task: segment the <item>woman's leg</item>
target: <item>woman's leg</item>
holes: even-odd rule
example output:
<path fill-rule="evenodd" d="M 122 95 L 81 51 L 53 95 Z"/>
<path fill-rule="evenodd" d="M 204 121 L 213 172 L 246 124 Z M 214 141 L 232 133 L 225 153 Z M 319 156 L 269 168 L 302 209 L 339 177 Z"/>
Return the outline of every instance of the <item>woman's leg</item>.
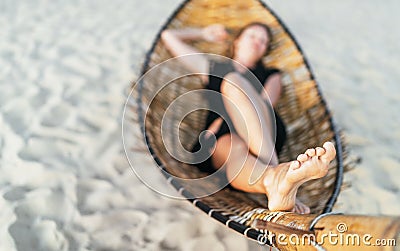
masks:
<path fill-rule="evenodd" d="M 231 185 L 235 188 L 246 192 L 259 193 L 265 193 L 265 189 L 261 178 L 254 183 L 248 182 L 254 169 L 260 172 L 264 172 L 268 165 L 262 162 L 249 152 L 249 148 L 246 142 L 242 138 L 235 134 L 225 134 L 218 139 L 212 156 L 213 165 L 217 168 L 225 167 L 227 177 Z"/>
<path fill-rule="evenodd" d="M 237 189 L 247 192 L 267 194 L 268 200 L 268 206 L 270 210 L 294 210 L 299 213 L 308 213 L 310 209 L 301 203 L 296 205 L 296 194 L 299 187 L 304 183 L 310 180 L 321 178 L 327 174 L 329 164 L 333 159 L 335 155 L 335 149 L 332 143 L 328 142 L 324 144 L 323 148 L 319 147 L 307 150 L 304 154 L 300 154 L 296 161 L 289 162 L 276 165 L 266 165 L 248 151 L 248 147 L 246 142 L 242 140 L 242 138 L 235 134 L 226 134 L 218 139 L 212 156 L 212 160 L 215 167 L 219 168 L 225 166 L 227 177 L 231 185 Z M 251 184 L 249 180 L 254 169 L 263 173 L 262 178 Z"/>
<path fill-rule="evenodd" d="M 332 143 L 325 143 L 323 148 L 308 149 L 305 154 L 299 155 L 296 161 L 278 164 L 278 160 L 275 152 L 273 127 L 274 123 L 271 112 L 250 83 L 239 74 L 230 72 L 221 83 L 221 90 L 225 107 L 238 135 L 234 134 L 227 134 L 219 138 L 212 156 L 213 165 L 219 168 L 225 166 L 228 179 L 233 187 L 246 192 L 263 193 L 268 196 L 268 206 L 270 210 L 293 210 L 296 203 L 296 194 L 300 185 L 312 179 L 316 179 L 325 176 L 328 170 L 328 166 L 335 156 L 335 149 Z M 254 173 L 260 174 L 261 179 L 251 180 Z"/>
<path fill-rule="evenodd" d="M 237 73 L 229 73 L 224 78 L 221 84 L 221 91 L 224 105 L 233 124 L 238 134 L 247 144 L 250 152 L 259 158 L 265 164 L 275 165 L 279 163 L 275 151 L 275 133 L 274 129 L 275 125 L 274 117 L 271 113 L 272 109 L 268 108 L 266 103 L 262 100 L 259 93 L 254 88 L 249 81 Z"/>

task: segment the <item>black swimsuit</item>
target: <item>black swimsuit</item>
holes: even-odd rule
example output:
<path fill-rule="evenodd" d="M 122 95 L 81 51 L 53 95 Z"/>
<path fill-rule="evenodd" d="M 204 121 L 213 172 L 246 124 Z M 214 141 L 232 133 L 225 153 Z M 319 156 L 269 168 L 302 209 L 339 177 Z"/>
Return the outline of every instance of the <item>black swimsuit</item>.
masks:
<path fill-rule="evenodd" d="M 218 115 L 216 112 L 210 111 L 208 113 L 204 130 L 208 129 L 215 120 L 222 117 L 223 121 L 219 129 L 215 135 L 216 139 L 228 133 L 235 132 L 233 124 L 228 115 L 223 103 L 222 97 L 214 95 L 210 96 L 206 94 L 206 98 L 209 103 L 209 106 L 218 111 Z M 221 84 L 224 76 L 231 72 L 235 72 L 234 67 L 230 61 L 224 62 L 220 62 L 210 61 L 209 81 L 206 89 L 220 93 L 221 93 Z M 265 82 L 272 74 L 279 73 L 279 70 L 272 68 L 265 68 L 262 63 L 258 63 L 255 68 L 245 72 L 242 76 L 246 78 L 254 87 L 258 93 L 261 93 L 264 87 Z M 275 110 L 276 132 L 276 140 L 275 147 L 277 154 L 279 154 L 286 139 L 286 130 L 283 122 Z M 198 167 L 203 171 L 211 173 L 217 169 L 212 165 L 211 157 L 196 165 Z M 203 147 L 209 151 L 213 148 L 213 142 L 204 138 L 202 139 Z M 201 146 L 198 140 L 193 147 L 191 152 L 196 152 L 200 150 Z"/>

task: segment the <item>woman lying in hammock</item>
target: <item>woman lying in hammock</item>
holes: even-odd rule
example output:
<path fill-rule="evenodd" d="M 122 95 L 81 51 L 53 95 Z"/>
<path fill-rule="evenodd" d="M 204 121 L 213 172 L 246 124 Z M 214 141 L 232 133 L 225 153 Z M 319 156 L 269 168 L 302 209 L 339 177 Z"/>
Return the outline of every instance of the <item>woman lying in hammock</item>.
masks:
<path fill-rule="evenodd" d="M 310 180 L 321 178 L 327 174 L 329 162 L 334 159 L 336 152 L 334 146 L 331 142 L 326 142 L 323 146 L 305 150 L 305 154 L 300 154 L 295 161 L 284 163 L 278 163 L 278 156 L 286 137 L 285 128 L 279 116 L 274 113 L 273 107 L 277 104 L 281 91 L 281 75 L 279 70 L 264 67 L 261 62 L 262 57 L 267 53 L 271 36 L 269 28 L 261 23 L 251 23 L 243 28 L 233 42 L 233 61 L 225 62 L 210 61 L 207 57 L 186 43 L 185 41 L 203 39 L 210 42 L 223 42 L 228 35 L 223 25 L 216 24 L 201 28 L 189 28 L 178 30 L 165 30 L 162 34 L 162 41 L 173 56 L 181 56 L 189 54 L 195 54 L 188 58 L 182 57 L 183 64 L 189 69 L 195 72 L 209 73 L 209 76 L 202 75 L 202 80 L 207 84 L 207 88 L 222 94 L 219 98 L 213 98 L 208 101 L 217 107 L 219 103 L 223 108 L 219 114 L 209 111 L 206 123 L 206 128 L 209 135 L 204 138 L 209 138 L 211 131 L 217 139 L 215 145 L 210 147 L 211 157 L 203 162 L 200 166 L 211 172 L 222 167 L 226 168 L 226 175 L 234 188 L 247 192 L 258 193 L 264 193 L 268 198 L 268 206 L 270 210 L 289 210 L 299 213 L 309 213 L 311 209 L 296 199 L 297 189 L 304 183 Z M 263 175 L 254 182 L 249 182 L 255 173 Z M 199 142 L 192 150 L 197 151 L 201 148 Z M 249 74 L 248 68 L 253 74 Z M 223 79 L 216 77 L 221 75 Z M 258 87 L 257 82 L 261 82 Z"/>

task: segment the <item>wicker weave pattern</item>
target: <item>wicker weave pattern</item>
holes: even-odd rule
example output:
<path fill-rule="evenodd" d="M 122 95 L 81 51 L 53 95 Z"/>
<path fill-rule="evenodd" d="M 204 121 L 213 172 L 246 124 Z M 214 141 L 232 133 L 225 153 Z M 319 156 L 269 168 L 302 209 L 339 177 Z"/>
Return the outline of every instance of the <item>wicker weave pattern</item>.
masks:
<path fill-rule="evenodd" d="M 327 176 L 322 179 L 308 182 L 299 191 L 300 198 L 311 207 L 313 213 L 321 213 L 324 208 L 329 211 L 331 206 L 325 208 L 328 199 L 332 205 L 336 198 L 341 181 L 343 159 L 345 155 L 341 148 L 340 136 L 336 132 L 328 110 L 309 67 L 295 41 L 281 22 L 268 8 L 258 1 L 254 0 L 233 2 L 228 0 L 213 1 L 209 0 L 191 0 L 182 5 L 160 32 L 166 28 L 201 27 L 214 23 L 224 24 L 234 34 L 241 27 L 250 22 L 259 21 L 265 23 L 271 27 L 273 35 L 271 51 L 262 61 L 267 66 L 273 66 L 284 72 L 283 79 L 284 92 L 277 109 L 288 128 L 288 139 L 280 157 L 280 161 L 290 161 L 308 148 L 317 146 L 328 140 L 336 143 L 339 151 L 338 158 L 332 162 Z M 169 104 L 179 96 L 191 90 L 203 88 L 202 83 L 198 77 L 186 77 L 173 81 L 149 103 L 152 94 L 159 86 L 172 79 L 174 74 L 179 75 L 183 73 L 181 67 L 177 66 L 169 69 L 163 69 L 155 74 L 156 78 L 146 80 L 142 85 L 141 102 L 149 106 L 145 123 L 146 129 L 147 143 L 163 166 L 170 174 L 184 178 L 197 178 L 207 175 L 192 166 L 184 164 L 172 158 L 166 150 L 161 137 L 161 121 Z M 252 195 L 227 188 L 217 193 L 194 201 L 197 206 L 201 202 L 201 209 L 218 213 L 223 219 L 217 219 L 223 222 L 230 218 L 240 217 L 256 208 L 265 208 L 267 204 L 264 195 Z M 190 149 L 204 125 L 206 111 L 193 112 L 180 123 L 177 119 L 182 117 L 179 110 L 175 110 L 173 115 L 167 117 L 167 122 L 171 131 L 164 139 L 173 145 L 181 142 L 185 149 Z M 144 67 L 144 72 L 171 57 L 171 56 L 158 38 L 149 54 Z M 211 44 L 203 41 L 192 44 L 201 51 L 218 54 L 227 56 L 233 37 L 226 44 Z M 196 193 L 189 188 L 181 184 L 189 193 Z M 255 212 L 253 219 L 263 217 L 264 212 L 258 216 Z M 191 104 L 204 101 L 200 97 Z M 172 128 L 179 127 L 179 136 Z M 216 184 L 204 184 L 204 188 L 213 186 Z M 249 226 L 252 221 L 246 221 L 244 225 Z M 239 227 L 237 231 L 242 232 Z"/>

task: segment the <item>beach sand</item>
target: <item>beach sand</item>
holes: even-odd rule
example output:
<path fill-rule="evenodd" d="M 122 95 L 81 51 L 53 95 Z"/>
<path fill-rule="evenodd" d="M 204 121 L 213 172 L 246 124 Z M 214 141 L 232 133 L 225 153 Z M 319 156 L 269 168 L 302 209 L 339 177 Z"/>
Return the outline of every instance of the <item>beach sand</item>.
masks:
<path fill-rule="evenodd" d="M 0 250 L 249 250 L 263 250 L 259 246 L 211 219 L 187 202 L 164 197 L 145 186 L 132 172 L 124 154 L 121 136 L 122 112 L 130 82 L 138 77 L 144 57 L 160 27 L 179 4 L 177 0 L 157 1 L 97 1 L 93 0 L 55 1 L 17 1 L 5 0 L 0 3 L 0 235 Z M 345 181 L 353 185 L 341 193 L 333 211 L 356 214 L 381 214 L 398 215 L 400 211 L 400 158 L 398 152 L 400 148 L 400 117 L 397 110 L 400 106 L 400 72 L 397 68 L 400 64 L 400 30 L 397 26 L 400 22 L 400 1 L 386 0 L 384 4 L 373 0 L 359 1 L 352 0 L 344 1 L 291 0 L 287 1 L 267 1 L 294 34 L 308 58 L 337 124 L 344 130 L 351 155 L 360 157 L 362 161 L 357 168 L 346 175 Z M 148 155 L 136 151 L 133 166 L 144 169 L 152 180 L 166 190 L 173 191 L 158 172 Z"/>

